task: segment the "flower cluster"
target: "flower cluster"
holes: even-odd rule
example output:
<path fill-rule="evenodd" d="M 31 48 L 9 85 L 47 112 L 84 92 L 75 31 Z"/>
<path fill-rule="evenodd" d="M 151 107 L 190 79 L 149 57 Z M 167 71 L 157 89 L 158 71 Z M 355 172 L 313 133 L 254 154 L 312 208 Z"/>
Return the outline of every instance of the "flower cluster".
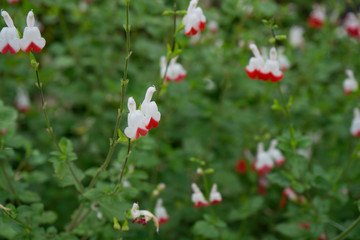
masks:
<path fill-rule="evenodd" d="M 351 134 L 355 137 L 359 137 L 360 135 L 360 113 L 358 108 L 354 108 L 354 118 L 353 118 L 350 130 Z"/>
<path fill-rule="evenodd" d="M 325 21 L 326 15 L 325 8 L 322 6 L 317 4 L 313 4 L 313 9 L 309 16 L 308 21 L 308 26 L 311 28 L 319 29 L 323 27 Z"/>
<path fill-rule="evenodd" d="M 159 232 L 159 222 L 157 218 L 150 212 L 146 210 L 139 210 L 139 206 L 137 203 L 133 203 L 133 205 L 131 211 L 132 219 L 133 217 L 132 223 L 134 223 L 136 222 L 145 226 L 151 219 L 153 219 L 155 227 L 156 227 L 156 231 Z M 142 216 L 144 217 L 141 217 Z"/>
<path fill-rule="evenodd" d="M 173 81 L 178 82 L 182 81 L 186 76 L 187 74 L 186 70 L 184 69 L 182 65 L 176 62 L 178 58 L 179 57 L 174 57 L 170 62 L 168 66 L 167 68 L 167 62 L 165 55 L 160 59 L 160 71 L 162 79 L 165 76 L 165 82 Z"/>
<path fill-rule="evenodd" d="M 348 95 L 352 92 L 356 92 L 358 89 L 358 83 L 355 78 L 354 75 L 353 71 L 349 69 L 348 69 L 345 71 L 348 77 L 348 78 L 344 80 L 343 84 L 344 92 L 347 96 Z"/>
<path fill-rule="evenodd" d="M 260 80 L 268 81 L 269 80 L 272 82 L 276 82 L 280 81 L 283 77 L 283 73 L 280 69 L 280 67 L 279 63 L 277 59 L 277 53 L 275 47 L 271 48 L 270 53 L 270 59 L 264 59 L 264 58 L 260 53 L 256 45 L 254 44 L 250 44 L 249 47 L 252 51 L 254 55 L 250 60 L 248 65 L 244 68 L 247 74 L 251 79 L 255 79 L 257 78 Z"/>
<path fill-rule="evenodd" d="M 25 27 L 22 40 L 20 38 L 18 32 L 14 25 L 13 21 L 9 14 L 5 11 L 1 11 L 1 14 L 7 26 L 2 29 L 0 33 L 0 51 L 4 54 L 10 51 L 10 53 L 14 54 L 20 51 L 20 49 L 26 52 L 30 52 L 32 49 L 35 53 L 41 51 L 44 47 L 46 43 L 45 39 L 41 37 L 39 28 L 35 26 L 35 20 L 34 15 L 32 9 L 27 16 L 27 27 Z"/>
<path fill-rule="evenodd" d="M 136 109 L 136 102 L 131 96 L 128 100 L 128 108 L 130 112 L 128 115 L 128 127 L 124 131 L 127 137 L 134 140 L 139 138 L 140 135 L 145 136 L 150 129 L 157 127 L 161 117 L 160 111 L 159 113 L 157 105 L 154 101 L 150 101 L 153 95 L 156 90 L 155 87 L 149 87 L 146 93 L 144 101 L 142 103 L 140 111 Z"/>
<path fill-rule="evenodd" d="M 185 15 L 183 19 L 183 23 L 185 27 L 184 31 L 186 36 L 196 35 L 199 31 L 203 31 L 205 27 L 206 23 L 206 18 L 203 13 L 202 9 L 198 6 L 197 8 L 198 0 L 191 0 L 187 10 L 187 14 Z"/>
<path fill-rule="evenodd" d="M 195 183 L 192 183 L 191 188 L 192 186 L 193 193 L 191 197 L 193 203 L 195 208 L 206 207 L 210 204 L 209 203 L 205 198 L 203 194 L 199 188 Z M 211 205 L 218 204 L 222 202 L 222 198 L 221 194 L 217 191 L 217 184 L 213 184 L 210 194 L 209 199 Z"/>
<path fill-rule="evenodd" d="M 277 144 L 278 144 L 277 140 L 272 140 L 269 148 L 268 151 L 264 151 L 264 146 L 262 142 L 258 143 L 257 150 L 257 155 L 255 160 L 254 161 L 254 169 L 260 174 L 258 175 L 263 175 L 270 171 L 274 166 L 274 163 L 278 166 L 282 165 L 285 161 L 285 157 L 282 154 L 280 150 L 276 148 Z"/>

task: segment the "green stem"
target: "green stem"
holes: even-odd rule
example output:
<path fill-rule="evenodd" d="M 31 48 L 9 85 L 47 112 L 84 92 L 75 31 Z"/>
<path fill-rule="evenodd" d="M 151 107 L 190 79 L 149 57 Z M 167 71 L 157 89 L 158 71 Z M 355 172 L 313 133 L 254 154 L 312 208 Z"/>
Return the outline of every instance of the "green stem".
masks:
<path fill-rule="evenodd" d="M 12 192 L 16 199 L 17 204 L 20 205 L 20 203 L 18 195 L 15 190 L 13 186 L 12 182 L 5 169 L 3 162 L 0 159 L 0 166 L 5 177 L 7 181 L 11 192 Z"/>
<path fill-rule="evenodd" d="M 84 214 L 72 227 L 72 228 L 69 229 L 70 232 L 77 228 L 78 224 L 79 225 L 91 212 L 90 208 L 89 210 L 87 210 Z"/>
<path fill-rule="evenodd" d="M 29 230 L 30 231 L 33 229 L 29 226 L 25 224 L 25 223 L 18 219 L 13 217 L 7 212 L 4 210 L 3 212 L 10 218 L 15 221 L 21 225 L 25 228 Z"/>
<path fill-rule="evenodd" d="M 36 69 L 37 87 L 39 88 L 40 94 L 41 99 L 42 109 L 46 123 L 47 127 L 47 130 L 53 141 L 54 142 L 59 153 L 64 154 L 64 153 L 59 144 L 54 133 L 49 120 L 46 109 L 46 103 L 44 99 L 44 96 L 41 82 L 40 81 L 38 67 L 36 67 Z M 81 193 L 84 193 L 84 188 L 81 182 L 77 176 L 68 160 L 66 159 L 65 161 L 73 177 L 79 188 Z M 34 55 L 33 58 L 35 59 Z"/>
<path fill-rule="evenodd" d="M 296 153 L 295 144 L 294 146 L 295 138 L 293 128 L 291 122 L 291 117 L 290 112 L 286 103 L 285 99 L 281 90 L 280 85 L 281 84 L 277 83 L 277 88 L 280 96 L 284 111 L 285 117 L 286 115 L 288 127 L 291 139 L 291 145 L 293 153 Z"/>
<path fill-rule="evenodd" d="M 176 39 L 176 33 L 177 27 L 176 20 L 177 16 L 176 12 L 177 6 L 175 2 L 174 1 L 173 10 L 174 8 L 173 23 L 173 32 L 171 40 L 171 51 L 169 55 L 167 57 L 167 61 L 165 71 L 163 76 L 161 76 L 159 80 L 156 89 L 159 90 L 155 92 L 154 99 L 157 99 L 162 88 L 164 84 L 168 70 L 169 65 L 173 57 L 172 56 L 173 53 L 175 49 Z"/>
<path fill-rule="evenodd" d="M 117 144 L 118 130 L 120 126 L 121 119 L 124 106 L 125 99 L 126 87 L 128 83 L 127 77 L 128 71 L 128 65 L 130 57 L 132 53 L 130 50 L 130 33 L 129 16 L 129 12 L 130 0 L 126 0 L 126 23 L 125 27 L 126 35 L 126 53 L 127 53 L 126 57 L 124 73 L 123 78 L 121 81 L 122 86 L 120 106 L 118 110 L 118 113 L 112 139 L 110 141 L 110 146 L 105 161 L 97 171 L 97 172 L 91 181 L 88 188 L 89 189 L 93 188 L 100 174 L 104 171 L 105 171 L 109 164 L 113 155 L 115 148 Z"/>
<path fill-rule="evenodd" d="M 340 234 L 332 240 L 339 240 L 344 239 L 344 237 L 350 233 L 360 222 L 360 215 L 351 225 Z"/>
<path fill-rule="evenodd" d="M 127 154 L 125 158 L 125 162 L 123 164 L 119 179 L 119 181 L 116 187 L 112 193 L 110 194 L 112 195 L 116 193 L 120 190 L 123 177 L 127 163 L 129 157 L 131 152 L 130 149 L 131 151 L 131 140 L 129 137 L 128 141 L 128 145 Z"/>
<path fill-rule="evenodd" d="M 76 223 L 81 215 L 82 212 L 84 208 L 84 204 L 80 204 L 79 208 L 76 213 L 74 217 L 69 225 L 66 230 L 66 232 L 70 232 L 71 230 L 69 229 L 73 229 Z"/>

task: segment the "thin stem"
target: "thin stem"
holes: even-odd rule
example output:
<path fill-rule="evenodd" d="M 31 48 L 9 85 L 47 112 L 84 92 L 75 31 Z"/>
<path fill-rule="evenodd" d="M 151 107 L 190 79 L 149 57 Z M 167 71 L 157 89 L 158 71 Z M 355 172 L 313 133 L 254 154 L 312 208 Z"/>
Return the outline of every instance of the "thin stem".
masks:
<path fill-rule="evenodd" d="M 84 204 L 80 204 L 79 208 L 76 213 L 74 217 L 69 225 L 66 230 L 66 232 L 70 232 L 71 231 L 69 230 L 74 228 L 74 226 L 78 220 L 81 215 L 82 212 L 84 208 Z"/>
<path fill-rule="evenodd" d="M 173 19 L 173 32 L 171 40 L 171 51 L 169 55 L 168 56 L 165 71 L 163 76 L 161 76 L 157 85 L 158 92 L 157 90 L 155 93 L 154 98 L 156 99 L 158 96 L 164 84 L 168 70 L 168 68 L 173 57 L 172 55 L 175 49 L 176 39 L 176 33 L 177 27 L 176 20 L 177 16 L 176 12 L 177 6 L 175 2 L 174 3 L 173 8 L 174 12 Z"/>
<path fill-rule="evenodd" d="M 78 224 L 79 225 L 91 212 L 90 208 L 89 210 L 87 210 L 84 214 L 72 227 L 72 228 L 69 229 L 69 231 L 72 231 L 77 228 Z"/>
<path fill-rule="evenodd" d="M 125 99 L 126 87 L 128 83 L 127 77 L 128 71 L 128 65 L 130 57 L 132 53 L 130 50 L 130 31 L 131 31 L 129 23 L 129 14 L 130 0 L 126 0 L 126 23 L 125 27 L 127 43 L 126 46 L 126 54 L 127 52 L 126 58 L 123 78 L 121 81 L 122 86 L 120 106 L 118 110 L 118 113 L 112 139 L 110 141 L 110 146 L 105 161 L 97 171 L 95 175 L 91 181 L 88 188 L 89 189 L 93 188 L 100 174 L 104 171 L 105 171 L 109 164 L 113 155 L 115 148 L 117 144 L 118 130 L 120 126 L 121 119 L 124 106 Z"/>
<path fill-rule="evenodd" d="M 3 212 L 10 218 L 15 221 L 17 222 L 25 228 L 31 231 L 32 229 L 32 228 L 20 220 L 11 216 L 8 212 L 4 210 Z"/>
<path fill-rule="evenodd" d="M 39 88 L 42 106 L 42 109 L 46 123 L 47 127 L 47 130 L 53 141 L 54 142 L 59 153 L 64 154 L 64 153 L 59 144 L 54 133 L 49 120 L 46 109 L 46 103 L 44 99 L 44 93 L 43 95 L 42 85 L 40 81 L 38 67 L 36 67 L 36 69 L 37 87 Z M 66 159 L 65 161 L 73 177 L 79 188 L 81 193 L 84 193 L 84 188 L 81 182 L 77 176 L 75 172 L 70 163 Z"/>
<path fill-rule="evenodd" d="M 125 158 L 125 162 L 123 164 L 119 179 L 119 181 L 116 187 L 112 193 L 110 194 L 112 195 L 116 193 L 120 190 L 123 177 L 127 163 L 129 157 L 131 152 L 130 149 L 131 151 L 131 140 L 129 137 L 128 141 L 128 145 L 127 154 Z"/>
<path fill-rule="evenodd" d="M 5 177 L 8 183 L 10 190 L 14 195 L 16 199 L 17 204 L 20 205 L 20 201 L 19 200 L 18 195 L 15 190 L 13 186 L 12 182 L 5 169 L 4 165 L 2 161 L 0 161 L 0 166 Z"/>
<path fill-rule="evenodd" d="M 280 85 L 281 84 L 277 83 L 277 88 L 280 96 L 284 111 L 285 116 L 286 115 L 288 126 L 289 131 L 291 139 L 291 145 L 293 153 L 297 152 L 296 151 L 295 147 L 293 143 L 295 139 L 294 133 L 291 122 L 291 117 L 290 112 L 288 108 L 288 106 L 285 101 L 285 99 L 281 90 Z"/>
<path fill-rule="evenodd" d="M 350 233 L 360 222 L 360 215 L 349 227 L 336 237 L 332 240 L 339 240 L 344 239 L 344 237 Z"/>

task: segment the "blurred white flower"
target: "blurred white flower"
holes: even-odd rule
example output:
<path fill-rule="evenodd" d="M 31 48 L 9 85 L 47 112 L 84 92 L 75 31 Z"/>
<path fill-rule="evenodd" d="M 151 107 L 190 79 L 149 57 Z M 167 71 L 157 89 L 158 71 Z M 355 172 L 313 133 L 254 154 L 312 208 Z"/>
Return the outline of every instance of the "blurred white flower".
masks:
<path fill-rule="evenodd" d="M 349 35 L 354 37 L 357 38 L 360 36 L 359 29 L 359 21 L 357 17 L 353 12 L 348 12 L 350 13 L 347 13 L 344 19 L 344 26 L 346 30 Z"/>
<path fill-rule="evenodd" d="M 166 223 L 170 218 L 166 210 L 163 205 L 163 200 L 160 198 L 159 198 L 156 203 L 155 210 L 155 215 L 158 219 L 159 221 L 159 225 Z"/>
<path fill-rule="evenodd" d="M 167 61 L 165 56 L 161 57 L 160 61 L 161 77 L 164 77 L 165 73 L 166 73 L 165 81 L 167 82 L 172 81 L 179 82 L 183 80 L 186 76 L 187 72 L 185 70 L 182 66 L 182 65 L 176 62 L 178 58 L 178 56 L 173 58 L 170 62 L 168 68 L 166 72 L 166 65 Z"/>
<path fill-rule="evenodd" d="M 264 146 L 262 142 L 259 142 L 257 148 L 257 154 L 254 167 L 257 172 L 261 175 L 263 175 L 270 171 L 274 166 L 274 164 L 270 155 L 268 152 L 264 151 Z"/>
<path fill-rule="evenodd" d="M 358 83 L 355 78 L 354 75 L 353 71 L 349 69 L 348 69 L 345 71 L 348 77 L 348 78 L 344 80 L 343 84 L 344 92 L 346 95 L 350 94 L 352 92 L 356 92 L 358 89 Z"/>
<path fill-rule="evenodd" d="M 192 186 L 193 193 L 191 198 L 195 208 L 198 208 L 202 206 L 205 207 L 209 205 L 208 201 L 206 201 L 203 194 L 195 183 L 192 183 L 191 188 Z"/>
<path fill-rule="evenodd" d="M 326 16 L 326 12 L 324 6 L 317 4 L 313 4 L 313 9 L 309 16 L 308 21 L 308 25 L 309 27 L 318 29 L 322 27 L 324 24 Z"/>
<path fill-rule="evenodd" d="M 278 166 L 282 165 L 285 161 L 285 157 L 282 154 L 280 150 L 276 148 L 278 141 L 276 140 L 272 140 L 270 144 L 270 146 L 268 150 L 268 153 L 272 159 L 273 159 L 277 166 Z"/>
<path fill-rule="evenodd" d="M 18 110 L 19 112 L 24 113 L 28 112 L 30 109 L 30 99 L 28 94 L 26 90 L 25 92 L 25 89 L 21 87 L 18 87 L 17 90 L 15 101 L 15 106 Z"/>
<path fill-rule="evenodd" d="M 217 191 L 217 184 L 213 184 L 211 191 L 209 201 L 210 199 L 210 204 L 214 205 L 215 204 L 220 204 L 222 202 L 222 198 L 221 194 Z"/>
<path fill-rule="evenodd" d="M 140 224 L 145 225 L 152 219 L 153 219 L 155 227 L 156 227 L 156 231 L 159 232 L 159 222 L 157 218 L 150 212 L 146 210 L 139 210 L 139 206 L 137 203 L 133 203 L 133 205 L 131 211 L 132 219 L 133 217 L 132 223 L 134 223 L 136 222 Z M 143 216 L 141 219 L 140 216 Z"/>
<path fill-rule="evenodd" d="M 360 113 L 358 108 L 354 108 L 354 118 L 353 118 L 350 131 L 353 136 L 355 137 L 359 137 L 360 135 Z"/>
<path fill-rule="evenodd" d="M 298 47 L 301 48 L 305 46 L 305 41 L 303 36 L 304 32 L 304 30 L 302 27 L 298 26 L 293 26 L 290 28 L 289 39 L 290 45 L 294 47 Z"/>

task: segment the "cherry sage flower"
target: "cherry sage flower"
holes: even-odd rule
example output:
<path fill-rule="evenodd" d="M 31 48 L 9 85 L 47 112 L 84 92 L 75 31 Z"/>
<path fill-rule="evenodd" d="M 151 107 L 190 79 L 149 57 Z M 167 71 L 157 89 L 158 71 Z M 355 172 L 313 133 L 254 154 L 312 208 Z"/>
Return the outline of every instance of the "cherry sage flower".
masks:
<path fill-rule="evenodd" d="M 344 19 L 344 26 L 348 34 L 353 37 L 357 38 L 360 36 L 359 27 L 359 21 L 357 17 L 353 12 L 348 12 L 350 13 L 347 13 Z"/>
<path fill-rule="evenodd" d="M 135 101 L 131 96 L 128 100 L 128 108 L 130 112 L 128 115 L 128 126 L 124 131 L 127 137 L 128 137 L 134 140 L 139 138 L 140 135 L 144 136 L 147 134 L 148 130 L 146 129 L 146 125 L 145 120 L 146 118 L 144 114 L 141 110 L 136 110 L 136 103 Z"/>
<path fill-rule="evenodd" d="M 20 2 L 20 0 L 7 0 L 7 1 L 10 5 L 14 5 Z"/>
<path fill-rule="evenodd" d="M 170 62 L 167 69 L 166 68 L 167 62 L 166 57 L 162 56 L 160 60 L 161 76 L 162 78 L 166 74 L 165 78 L 165 82 L 173 81 L 178 82 L 182 81 L 186 76 L 187 74 L 186 70 L 184 69 L 182 65 L 176 62 L 178 58 L 179 57 L 174 57 Z"/>
<path fill-rule="evenodd" d="M 285 157 L 282 154 L 280 150 L 276 148 L 278 141 L 276 140 L 272 140 L 270 144 L 270 146 L 268 150 L 268 154 L 269 154 L 276 164 L 277 166 L 281 166 L 285 161 Z"/>
<path fill-rule="evenodd" d="M 217 184 L 213 184 L 210 195 L 210 204 L 212 205 L 216 204 L 220 204 L 222 202 L 222 198 L 221 194 L 217 191 Z"/>
<path fill-rule="evenodd" d="M 19 112 L 24 113 L 28 112 L 30 109 L 30 101 L 28 93 L 22 88 L 17 88 L 17 92 L 15 100 L 15 106 Z"/>
<path fill-rule="evenodd" d="M 266 189 L 268 188 L 270 183 L 269 182 L 269 181 L 266 176 L 267 175 L 258 175 L 258 180 L 257 178 L 258 186 L 258 193 L 262 195 L 266 195 L 267 191 Z"/>
<path fill-rule="evenodd" d="M 155 211 L 155 215 L 158 219 L 159 221 L 159 225 L 165 224 L 165 223 L 169 221 L 170 218 L 166 210 L 163 206 L 163 200 L 160 198 L 159 198 L 156 203 Z"/>
<path fill-rule="evenodd" d="M 9 51 L 13 54 L 17 53 L 20 49 L 20 40 L 18 32 L 14 25 L 13 21 L 10 16 L 6 11 L 1 11 L 1 14 L 7 26 L 8 27 L 3 27 L 0 33 L 0 49 L 1 53 L 5 54 Z"/>
<path fill-rule="evenodd" d="M 282 194 L 282 198 L 280 204 L 280 208 L 283 208 L 286 204 L 287 199 L 288 199 L 292 201 L 296 201 L 298 197 L 297 196 L 296 192 L 290 187 L 287 187 L 283 190 Z"/>
<path fill-rule="evenodd" d="M 257 47 L 255 44 L 250 44 L 249 47 L 253 53 L 255 57 L 251 57 L 249 63 L 250 64 L 245 67 L 245 70 L 248 75 L 251 79 L 255 79 L 259 76 L 260 72 L 263 67 L 265 63 L 264 60 Z"/>
<path fill-rule="evenodd" d="M 35 52 L 40 52 L 44 47 L 46 43 L 45 39 L 41 37 L 41 34 L 39 28 L 35 26 L 35 20 L 33 11 L 32 10 L 28 13 L 27 18 L 27 27 L 25 27 L 23 37 L 20 41 L 20 45 L 22 50 L 26 52 L 30 52 L 32 50 Z"/>
<path fill-rule="evenodd" d="M 203 13 L 202 9 L 198 6 L 197 8 L 198 0 L 191 0 L 186 14 L 183 19 L 183 23 L 185 27 L 185 35 L 187 36 L 196 35 L 199 31 L 203 31 L 205 27 L 206 23 L 206 18 Z"/>
<path fill-rule="evenodd" d="M 145 226 L 150 220 L 153 220 L 156 228 L 156 232 L 159 232 L 159 222 L 157 218 L 150 212 L 146 210 L 139 210 L 139 205 L 136 203 L 134 203 L 131 210 L 131 214 L 133 218 L 132 223 L 134 223 L 136 222 Z M 144 217 L 141 217 L 142 216 Z"/>
<path fill-rule="evenodd" d="M 264 151 L 264 146 L 262 142 L 259 142 L 257 148 L 257 154 L 254 167 L 255 169 L 259 174 L 260 175 L 264 175 L 271 170 L 274 166 L 274 164 L 271 157 L 269 153 Z"/>
<path fill-rule="evenodd" d="M 317 4 L 313 4 L 313 9 L 309 16 L 308 21 L 308 26 L 312 28 L 319 29 L 323 27 L 325 21 L 326 15 L 325 8 L 322 6 Z"/>
<path fill-rule="evenodd" d="M 304 30 L 302 27 L 298 26 L 293 26 L 290 28 L 289 37 L 289 41 L 292 46 L 295 47 L 303 48 L 305 45 L 305 41 L 303 36 L 304 32 Z"/>
<path fill-rule="evenodd" d="M 355 137 L 359 137 L 360 135 L 360 113 L 358 108 L 354 108 L 354 118 L 353 118 L 350 131 L 353 136 Z"/>
<path fill-rule="evenodd" d="M 195 183 L 192 183 L 191 188 L 192 186 L 193 193 L 191 198 L 195 208 L 205 207 L 209 205 L 208 201 L 206 201 L 203 194 Z"/>
<path fill-rule="evenodd" d="M 343 84 L 344 92 L 347 96 L 348 95 L 352 92 L 356 92 L 358 89 L 358 83 L 355 78 L 352 70 L 348 69 L 345 71 L 348 77 L 348 78 L 344 80 Z"/>
<path fill-rule="evenodd" d="M 146 129 L 150 130 L 151 128 L 155 128 L 157 127 L 161 117 L 160 111 L 159 113 L 157 105 L 155 101 L 151 101 L 151 99 L 153 95 L 156 90 L 155 87 L 149 87 L 147 90 L 144 101 L 143 101 L 141 106 L 141 110 L 145 116 L 145 125 Z"/>
<path fill-rule="evenodd" d="M 245 159 L 240 159 L 236 162 L 235 169 L 239 174 L 245 174 L 247 171 L 247 163 Z"/>

